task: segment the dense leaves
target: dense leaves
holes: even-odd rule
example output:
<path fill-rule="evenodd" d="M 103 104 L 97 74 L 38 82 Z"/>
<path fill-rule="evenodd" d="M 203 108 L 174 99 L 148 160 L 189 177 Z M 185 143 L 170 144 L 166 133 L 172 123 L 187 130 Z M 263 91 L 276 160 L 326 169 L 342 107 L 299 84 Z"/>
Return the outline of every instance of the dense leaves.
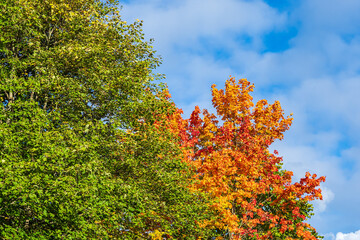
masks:
<path fill-rule="evenodd" d="M 128 24 L 120 18 L 117 3 L 113 1 L 81 0 L 66 1 L 60 0 L 6 0 L 1 2 L 0 13 L 0 99 L 2 103 L 0 113 L 0 239 L 126 239 L 149 238 L 153 235 L 160 235 L 191 239 L 205 232 L 194 223 L 208 216 L 201 196 L 191 193 L 186 187 L 191 179 L 187 177 L 188 167 L 182 161 L 181 155 L 172 135 L 161 129 L 161 116 L 171 113 L 173 108 L 166 96 L 165 86 L 154 84 L 153 69 L 159 64 L 151 45 L 142 39 L 141 22 Z"/>
<path fill-rule="evenodd" d="M 206 110 L 202 111 L 203 117 L 200 117 L 201 111 L 197 106 L 188 120 L 183 120 L 178 112 L 172 118 L 174 130 L 183 139 L 180 143 L 183 147 L 187 162 L 194 167 L 194 177 L 197 181 L 190 187 L 194 191 L 201 191 L 210 195 L 212 200 L 209 206 L 219 214 L 216 219 L 204 221 L 201 225 L 221 232 L 222 238 L 231 239 L 317 239 L 318 235 L 312 227 L 304 221 L 311 216 L 312 207 L 309 201 L 316 199 L 322 199 L 321 190 L 317 187 L 326 178 L 308 174 L 297 183 L 292 182 L 292 172 L 281 169 L 282 158 L 269 152 L 269 146 L 277 139 L 282 140 L 284 131 L 288 129 L 292 121 L 292 117 L 285 117 L 279 102 L 268 104 L 266 100 L 261 100 L 254 106 L 250 93 L 254 87 L 245 79 L 241 79 L 237 82 L 232 78 L 226 81 L 225 90 L 218 90 L 214 84 L 212 91 L 213 97 L 213 104 L 217 112 L 217 116 L 210 113 Z"/>

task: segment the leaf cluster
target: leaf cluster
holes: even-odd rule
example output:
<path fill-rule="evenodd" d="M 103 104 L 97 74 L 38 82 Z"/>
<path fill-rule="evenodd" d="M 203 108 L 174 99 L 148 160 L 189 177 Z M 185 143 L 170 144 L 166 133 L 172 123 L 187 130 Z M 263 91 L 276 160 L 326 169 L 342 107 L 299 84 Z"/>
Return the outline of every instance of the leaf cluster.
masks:
<path fill-rule="evenodd" d="M 293 173 L 282 169 L 282 158 L 277 156 L 277 152 L 269 153 L 269 146 L 276 140 L 282 140 L 284 131 L 290 128 L 292 120 L 291 116 L 285 117 L 279 102 L 268 104 L 266 100 L 261 100 L 254 104 L 250 95 L 254 87 L 245 78 L 238 81 L 231 77 L 225 84 L 225 89 L 217 89 L 215 85 L 212 87 L 213 105 L 216 110 L 216 114 L 212 114 L 205 110 L 201 111 L 197 106 L 188 120 L 183 120 L 177 112 L 173 118 L 173 127 L 182 140 L 178 143 L 184 148 L 185 159 L 193 168 L 195 181 L 190 188 L 194 191 L 200 191 L 210 196 L 211 200 L 209 206 L 217 213 L 217 217 L 211 220 L 207 220 L 202 223 L 204 227 L 216 229 L 220 234 L 221 238 L 230 239 L 318 239 L 319 237 L 314 228 L 305 222 L 312 214 L 312 206 L 309 202 L 315 199 L 322 199 L 321 190 L 318 188 L 321 182 L 325 181 L 325 177 L 317 178 L 316 174 L 312 175 L 308 174 L 297 183 L 293 183 L 292 178 Z"/>
<path fill-rule="evenodd" d="M 202 202 L 204 198 L 199 194 L 193 194 L 186 188 L 189 183 L 188 166 L 182 162 L 181 153 L 174 140 L 174 136 L 161 129 L 160 115 L 170 114 L 175 109 L 167 97 L 166 86 L 153 82 L 160 77 L 151 73 L 160 62 L 150 43 L 144 40 L 140 22 L 128 24 L 120 18 L 117 1 L 79 0 L 70 1 L 56 0 L 6 0 L 1 2 L 0 13 L 0 108 L 0 238 L 5 239 L 150 239 L 151 235 L 160 232 L 169 236 L 191 239 L 204 233 L 194 222 L 206 216 L 207 207 Z"/>

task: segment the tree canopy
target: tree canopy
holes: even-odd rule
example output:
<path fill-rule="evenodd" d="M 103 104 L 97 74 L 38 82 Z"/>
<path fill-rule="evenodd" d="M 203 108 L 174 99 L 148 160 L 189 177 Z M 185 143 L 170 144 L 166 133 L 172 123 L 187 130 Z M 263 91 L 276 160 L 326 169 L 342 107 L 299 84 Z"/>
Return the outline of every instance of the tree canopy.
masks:
<path fill-rule="evenodd" d="M 292 183 L 292 173 L 281 168 L 281 158 L 267 150 L 272 142 L 283 137 L 283 132 L 289 128 L 292 119 L 284 116 L 279 103 L 269 104 L 264 100 L 258 102 L 254 108 L 250 94 L 254 87 L 244 79 L 237 82 L 232 78 L 226 82 L 225 92 L 213 86 L 213 104 L 217 111 L 217 116 L 197 107 L 188 120 L 182 118 L 179 110 L 172 101 L 166 86 L 160 82 L 161 76 L 154 74 L 154 70 L 161 62 L 150 42 L 145 40 L 142 31 L 142 22 L 127 23 L 120 16 L 118 2 L 114 0 L 2 0 L 0 5 L 0 158 L 0 238 L 5 239 L 216 239 L 318 239 L 317 231 L 303 221 L 311 216 L 312 207 L 309 201 L 322 197 L 319 185 L 325 178 L 308 174 L 298 183 Z"/>
<path fill-rule="evenodd" d="M 186 188 L 189 180 L 187 176 L 188 166 L 183 163 L 171 134 L 160 130 L 153 124 L 161 125 L 160 116 L 172 112 L 174 107 L 167 98 L 166 87 L 153 81 L 158 77 L 151 72 L 161 63 L 150 43 L 144 40 L 140 22 L 128 24 L 120 18 L 117 1 L 81 0 L 68 1 L 48 0 L 5 0 L 0 3 L 0 97 L 2 104 L 0 112 L 0 205 L 0 233 L 2 239 L 97 239 L 120 238 L 126 239 L 149 238 L 151 234 L 165 232 L 174 236 L 186 235 L 194 238 L 203 230 L 195 226 L 195 220 L 206 217 L 206 207 L 200 204 L 201 197 L 193 194 Z"/>
<path fill-rule="evenodd" d="M 253 90 L 254 86 L 244 78 L 237 81 L 232 77 L 225 83 L 225 89 L 217 89 L 215 85 L 212 86 L 213 104 L 217 114 L 212 114 L 205 110 L 201 111 L 199 107 L 195 108 L 188 120 L 182 119 L 179 111 L 171 117 L 173 129 L 180 137 L 180 144 L 184 150 L 185 159 L 194 169 L 193 178 L 197 180 L 190 188 L 194 191 L 201 191 L 210 195 L 211 201 L 209 206 L 217 213 L 217 217 L 211 220 L 206 220 L 201 223 L 203 227 L 214 228 L 220 234 L 219 239 L 316 239 L 320 237 L 316 232 L 316 230 L 304 221 L 312 216 L 312 206 L 309 202 L 315 199 L 322 199 L 321 190 L 317 187 L 326 179 L 309 173 L 297 183 L 293 183 L 292 177 L 293 173 L 282 169 L 282 158 L 277 156 L 277 151 L 271 153 L 268 148 L 274 141 L 283 139 L 283 132 L 289 129 L 292 122 L 292 116 L 285 117 L 279 102 L 270 104 L 265 100 L 258 101 L 255 107 L 250 94 Z"/>

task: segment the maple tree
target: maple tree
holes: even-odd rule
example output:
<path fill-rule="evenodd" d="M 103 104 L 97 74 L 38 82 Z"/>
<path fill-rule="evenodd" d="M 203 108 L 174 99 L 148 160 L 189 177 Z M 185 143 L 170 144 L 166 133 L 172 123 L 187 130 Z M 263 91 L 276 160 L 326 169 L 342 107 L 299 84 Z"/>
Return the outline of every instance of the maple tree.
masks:
<path fill-rule="evenodd" d="M 325 177 L 317 178 L 316 174 L 307 173 L 299 182 L 293 183 L 292 178 L 293 172 L 281 169 L 282 158 L 277 156 L 278 152 L 271 153 L 268 148 L 274 141 L 283 139 L 283 134 L 290 126 L 292 122 L 291 116 L 285 117 L 279 102 L 270 104 L 265 100 L 260 100 L 254 105 L 250 94 L 254 87 L 245 79 L 240 79 L 237 83 L 234 78 L 230 78 L 225 85 L 225 90 L 218 90 L 214 84 L 212 87 L 213 105 L 216 109 L 217 115 L 210 113 L 206 110 L 201 111 L 199 107 L 195 108 L 188 120 L 182 119 L 179 111 L 171 117 L 173 129 L 181 139 L 179 143 L 182 147 L 185 161 L 193 167 L 195 183 L 189 187 L 194 191 L 201 191 L 210 195 L 212 199 L 210 206 L 219 215 L 216 219 L 204 221 L 198 224 L 204 227 L 213 228 L 222 233 L 219 238 L 238 239 L 318 239 L 318 234 L 305 220 L 311 216 L 312 206 L 309 202 L 315 199 L 322 199 L 321 190 L 318 188 L 321 182 L 325 181 Z"/>

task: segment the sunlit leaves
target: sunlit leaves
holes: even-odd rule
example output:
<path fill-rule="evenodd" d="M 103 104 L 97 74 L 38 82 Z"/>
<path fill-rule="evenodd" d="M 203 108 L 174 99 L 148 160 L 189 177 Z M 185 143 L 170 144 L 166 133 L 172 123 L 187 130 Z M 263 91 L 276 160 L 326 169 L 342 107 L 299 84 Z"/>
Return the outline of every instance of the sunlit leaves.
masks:
<path fill-rule="evenodd" d="M 65 1 L 61 0 L 5 0 L 0 3 L 0 99 L 2 104 L 0 111 L 0 219 L 0 239 L 125 239 L 150 238 L 150 234 L 164 233 L 174 237 L 183 235 L 190 239 L 203 232 L 194 222 L 205 217 L 206 205 L 200 205 L 200 195 L 191 194 L 186 187 L 190 181 L 186 174 L 188 166 L 182 162 L 181 151 L 175 143 L 175 137 L 166 131 L 160 119 L 173 110 L 166 87 L 153 81 L 159 77 L 151 73 L 160 63 L 150 43 L 145 41 L 141 28 L 142 22 L 127 23 L 121 19 L 116 1 L 82 0 Z"/>
<path fill-rule="evenodd" d="M 310 217 L 311 207 L 308 202 L 315 199 L 322 199 L 321 190 L 317 187 L 326 178 L 308 174 L 298 183 L 292 183 L 292 172 L 281 169 L 282 158 L 269 152 L 268 147 L 276 140 L 282 140 L 284 131 L 290 128 L 292 117 L 285 117 L 279 102 L 268 104 L 266 100 L 261 100 L 254 105 L 250 94 L 254 87 L 245 78 L 237 81 L 233 78 L 226 81 L 224 90 L 212 86 L 213 102 L 217 115 L 210 114 L 207 110 L 201 111 L 197 106 L 188 121 L 182 120 L 177 114 L 173 118 L 176 122 L 177 133 L 181 136 L 183 149 L 187 155 L 185 159 L 194 169 L 195 173 L 193 177 L 197 180 L 190 188 L 194 191 L 201 191 L 212 196 L 211 208 L 218 213 L 218 218 L 211 221 L 203 222 L 204 227 L 213 227 L 224 232 L 224 238 L 237 239 L 251 238 L 259 239 L 280 238 L 297 239 L 301 237 L 305 239 L 316 239 L 317 233 L 304 220 Z"/>

